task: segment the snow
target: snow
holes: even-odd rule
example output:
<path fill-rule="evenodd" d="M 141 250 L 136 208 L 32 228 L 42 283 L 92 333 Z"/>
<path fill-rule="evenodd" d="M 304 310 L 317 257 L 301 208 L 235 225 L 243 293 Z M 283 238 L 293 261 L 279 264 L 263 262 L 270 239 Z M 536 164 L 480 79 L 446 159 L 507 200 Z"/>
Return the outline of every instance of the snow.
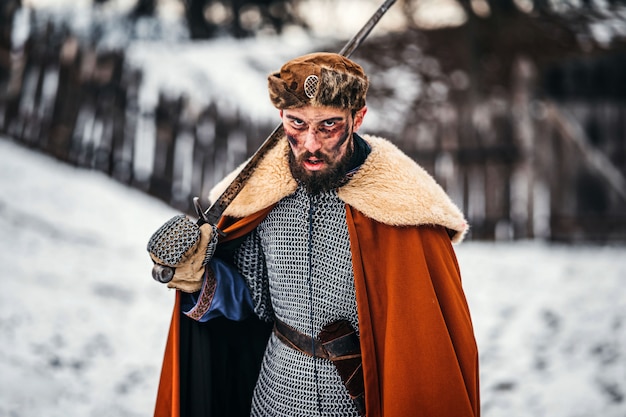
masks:
<path fill-rule="evenodd" d="M 626 301 L 622 289 L 626 274 L 625 247 L 564 246 L 535 242 L 501 244 L 469 242 L 458 246 L 457 251 L 471 308 L 480 351 L 483 410 L 485 416 L 626 416 Z"/>
<path fill-rule="evenodd" d="M 0 296 L 0 339 L 4 348 L 0 360 L 0 416 L 40 416 L 53 417 L 148 416 L 152 414 L 174 293 L 152 280 L 145 245 L 152 232 L 177 212 L 171 208 L 138 191 L 126 187 L 97 172 L 70 167 L 2 138 L 0 142 L 0 260 L 4 274 Z M 626 272 L 625 246 L 554 246 L 543 242 L 491 243 L 469 241 L 456 247 L 480 351 L 483 416 L 622 417 L 626 416 L 626 300 L 623 289 Z"/>
<path fill-rule="evenodd" d="M 153 403 L 174 293 L 157 284 L 150 277 L 151 263 L 145 251 L 145 245 L 151 233 L 165 220 L 175 214 L 174 210 L 137 191 L 126 188 L 96 172 L 78 170 L 18 147 L 3 139 L 0 143 L 0 211 L 2 215 L 0 222 L 0 262 L 3 266 L 3 290 L 0 295 L 0 338 L 4 347 L 0 362 L 0 416 L 149 416 Z"/>

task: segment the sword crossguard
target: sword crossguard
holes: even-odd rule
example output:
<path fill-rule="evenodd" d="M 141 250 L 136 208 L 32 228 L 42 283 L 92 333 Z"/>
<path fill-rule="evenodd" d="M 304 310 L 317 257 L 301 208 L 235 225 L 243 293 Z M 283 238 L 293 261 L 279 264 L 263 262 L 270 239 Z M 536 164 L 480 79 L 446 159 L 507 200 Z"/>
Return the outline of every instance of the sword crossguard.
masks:
<path fill-rule="evenodd" d="M 208 218 L 206 213 L 203 209 L 200 202 L 198 197 L 194 197 L 193 200 L 194 207 L 198 216 L 198 221 L 197 223 L 199 226 L 206 223 L 211 223 L 209 218 Z M 216 225 L 212 225 L 215 226 L 216 231 L 220 236 L 225 237 L 227 233 L 225 233 L 219 229 Z"/>

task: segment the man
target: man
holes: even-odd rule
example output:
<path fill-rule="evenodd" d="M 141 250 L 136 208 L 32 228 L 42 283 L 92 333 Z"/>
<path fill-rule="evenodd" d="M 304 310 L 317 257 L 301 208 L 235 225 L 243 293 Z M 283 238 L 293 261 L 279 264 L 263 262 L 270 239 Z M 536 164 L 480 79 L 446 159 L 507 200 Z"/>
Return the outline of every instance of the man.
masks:
<path fill-rule="evenodd" d="M 396 417 L 419 416 L 454 417 L 479 416 L 478 359 L 471 321 L 451 243 L 461 241 L 468 228 L 462 214 L 428 174 L 387 140 L 357 134 L 366 113 L 367 77 L 359 65 L 337 54 L 317 53 L 293 59 L 268 78 L 270 98 L 281 117 L 286 137 L 264 157 L 216 229 L 208 224 L 195 225 L 183 216 L 173 218 L 154 234 L 147 247 L 154 262 L 176 268 L 170 287 L 179 289 L 163 367 L 155 415 L 276 416 L 343 416 Z M 234 177 L 234 172 L 214 188 L 210 197 L 218 197 Z"/>

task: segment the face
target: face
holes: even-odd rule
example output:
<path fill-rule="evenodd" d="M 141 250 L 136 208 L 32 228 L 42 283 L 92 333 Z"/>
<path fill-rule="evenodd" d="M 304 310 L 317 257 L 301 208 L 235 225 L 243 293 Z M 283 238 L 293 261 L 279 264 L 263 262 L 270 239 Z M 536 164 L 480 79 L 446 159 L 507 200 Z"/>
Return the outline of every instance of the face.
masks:
<path fill-rule="evenodd" d="M 290 165 L 293 176 L 308 188 L 310 192 L 317 192 L 334 188 L 338 180 L 342 179 L 353 152 L 353 145 L 352 134 L 357 131 L 368 108 L 364 107 L 353 114 L 351 110 L 328 107 L 317 107 L 307 106 L 301 108 L 284 110 L 280 112 L 284 129 L 292 151 L 290 161 Z"/>

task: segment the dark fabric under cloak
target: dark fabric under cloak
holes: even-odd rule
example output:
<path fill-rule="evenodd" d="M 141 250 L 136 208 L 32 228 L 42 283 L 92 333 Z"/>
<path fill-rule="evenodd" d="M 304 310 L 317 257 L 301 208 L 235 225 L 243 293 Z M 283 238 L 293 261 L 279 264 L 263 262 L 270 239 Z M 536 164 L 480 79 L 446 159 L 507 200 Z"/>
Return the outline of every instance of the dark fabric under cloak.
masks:
<path fill-rule="evenodd" d="M 222 417 L 226 416 L 237 417 L 249 417 L 253 390 L 259 373 L 261 362 L 272 325 L 260 321 L 254 316 L 240 322 L 236 322 L 223 318 L 214 319 L 202 324 L 180 313 L 180 321 L 180 417 Z"/>

